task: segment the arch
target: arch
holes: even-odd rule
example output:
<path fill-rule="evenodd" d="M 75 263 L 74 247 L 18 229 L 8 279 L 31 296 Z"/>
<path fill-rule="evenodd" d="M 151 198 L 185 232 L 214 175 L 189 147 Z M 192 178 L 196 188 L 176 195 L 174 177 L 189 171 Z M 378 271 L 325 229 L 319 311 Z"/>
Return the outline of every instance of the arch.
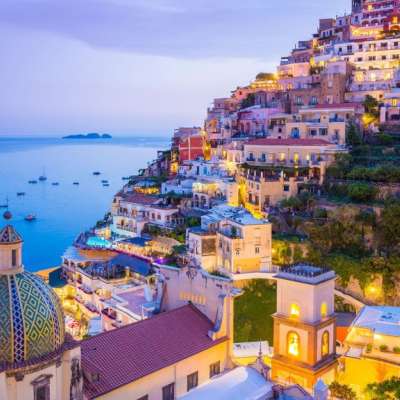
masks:
<path fill-rule="evenodd" d="M 287 350 L 288 356 L 294 357 L 298 358 L 300 354 L 300 337 L 298 333 L 294 331 L 290 331 L 287 335 Z"/>
<path fill-rule="evenodd" d="M 330 352 L 330 344 L 329 346 L 330 337 L 329 333 L 326 329 L 322 335 L 321 340 L 321 356 L 324 357 L 328 356 Z"/>
<path fill-rule="evenodd" d="M 291 137 L 295 139 L 299 138 L 300 136 L 300 132 L 298 127 L 294 127 L 293 129 L 292 127 L 291 133 Z"/>

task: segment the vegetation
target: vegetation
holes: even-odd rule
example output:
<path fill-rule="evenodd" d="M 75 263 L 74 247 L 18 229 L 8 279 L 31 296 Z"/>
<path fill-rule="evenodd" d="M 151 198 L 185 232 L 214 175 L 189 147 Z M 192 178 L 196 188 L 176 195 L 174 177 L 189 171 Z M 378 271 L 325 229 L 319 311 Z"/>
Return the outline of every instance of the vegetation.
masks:
<path fill-rule="evenodd" d="M 244 289 L 244 293 L 238 298 L 235 301 L 234 326 L 235 326 L 234 339 L 235 342 L 239 342 L 267 340 L 271 346 L 273 343 L 273 318 L 270 316 L 276 312 L 276 288 L 275 284 L 270 284 L 263 280 L 256 280 L 251 282 L 249 286 Z"/>
<path fill-rule="evenodd" d="M 242 109 L 254 106 L 255 104 L 255 94 L 253 93 L 249 93 L 246 98 L 242 100 L 241 105 L 241 109 Z"/>
<path fill-rule="evenodd" d="M 333 398 L 336 398 L 342 400 L 356 400 L 357 397 L 356 394 L 349 386 L 341 384 L 336 381 L 334 381 L 329 385 L 330 393 Z"/>
<path fill-rule="evenodd" d="M 400 399 L 400 378 L 395 376 L 379 383 L 372 383 L 367 385 L 366 389 L 366 393 L 371 400 L 377 400 Z"/>

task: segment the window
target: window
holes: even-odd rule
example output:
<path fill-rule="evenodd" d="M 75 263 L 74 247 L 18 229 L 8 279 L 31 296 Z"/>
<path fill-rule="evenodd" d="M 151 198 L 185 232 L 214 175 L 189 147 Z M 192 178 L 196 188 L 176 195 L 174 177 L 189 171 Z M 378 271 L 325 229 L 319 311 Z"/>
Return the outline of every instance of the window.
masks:
<path fill-rule="evenodd" d="M 327 331 L 325 331 L 322 336 L 321 343 L 321 353 L 322 357 L 329 355 L 329 332 Z"/>
<path fill-rule="evenodd" d="M 33 381 L 31 383 L 33 386 L 34 396 L 34 400 L 50 400 L 50 379 L 51 375 L 42 375 L 37 378 Z"/>
<path fill-rule="evenodd" d="M 255 248 L 255 254 L 259 254 L 260 253 L 260 249 L 257 245 Z"/>
<path fill-rule="evenodd" d="M 198 373 L 197 371 L 187 376 L 187 391 L 189 391 L 194 388 L 198 386 Z"/>
<path fill-rule="evenodd" d="M 300 316 L 300 308 L 298 304 L 293 303 L 290 307 L 290 316 L 292 317 L 296 317 L 296 318 Z"/>
<path fill-rule="evenodd" d="M 210 365 L 209 370 L 209 374 L 210 378 L 214 376 L 219 374 L 220 372 L 220 361 L 218 361 Z"/>
<path fill-rule="evenodd" d="M 290 188 L 289 185 L 284 185 L 284 189 L 283 187 L 284 191 L 285 192 L 289 192 Z"/>
<path fill-rule="evenodd" d="M 295 332 L 289 332 L 287 338 L 287 351 L 288 355 L 294 357 L 298 357 L 300 353 L 300 340 L 299 335 Z"/>
<path fill-rule="evenodd" d="M 327 303 L 323 302 L 321 305 L 320 311 L 321 317 L 322 318 L 323 318 L 327 317 L 328 311 Z"/>
<path fill-rule="evenodd" d="M 17 251 L 18 250 L 14 249 L 12 251 L 12 266 L 15 267 L 17 266 Z"/>
<path fill-rule="evenodd" d="M 163 387 L 162 390 L 162 400 L 174 400 L 175 398 L 175 385 L 176 384 L 172 383 L 168 385 Z"/>

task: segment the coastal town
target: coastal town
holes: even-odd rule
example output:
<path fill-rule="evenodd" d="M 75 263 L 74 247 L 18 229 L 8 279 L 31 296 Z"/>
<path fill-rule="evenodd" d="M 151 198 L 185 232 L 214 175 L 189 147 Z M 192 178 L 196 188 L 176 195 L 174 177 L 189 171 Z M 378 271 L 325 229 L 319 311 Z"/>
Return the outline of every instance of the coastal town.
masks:
<path fill-rule="evenodd" d="M 22 259 L 23 239 L 10 223 L 0 231 L 0 400 L 76 400 L 101 399 L 168 400 L 237 399 L 260 400 L 397 399 L 400 392 L 400 141 L 400 0 L 352 0 L 350 14 L 321 19 L 316 34 L 300 40 L 288 55 L 283 56 L 275 71 L 261 72 L 246 86 L 234 88 L 228 96 L 214 99 L 199 126 L 177 128 L 172 135 L 170 146 L 136 174 L 125 178 L 121 191 L 115 194 L 107 214 L 86 231 L 80 233 L 62 255 L 60 266 L 32 274 L 24 270 Z"/>

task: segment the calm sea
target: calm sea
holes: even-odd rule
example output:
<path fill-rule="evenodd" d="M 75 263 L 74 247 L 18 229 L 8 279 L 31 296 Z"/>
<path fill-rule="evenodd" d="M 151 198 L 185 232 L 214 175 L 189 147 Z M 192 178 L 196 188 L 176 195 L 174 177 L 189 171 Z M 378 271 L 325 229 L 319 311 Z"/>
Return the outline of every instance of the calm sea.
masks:
<path fill-rule="evenodd" d="M 157 150 L 166 148 L 169 142 L 169 138 L 143 137 L 117 138 L 109 140 L 75 140 L 23 138 L 13 139 L 0 138 L 0 205 L 5 203 L 8 197 L 9 209 L 13 216 L 11 222 L 24 238 L 24 260 L 25 268 L 32 271 L 58 265 L 65 249 L 81 231 L 92 226 L 109 210 L 113 195 L 123 186 L 122 177 L 135 174 L 157 155 Z M 29 184 L 28 180 L 37 180 L 44 170 L 47 182 L 39 182 L 35 185 Z M 26 222 L 23 217 L 31 213 L 37 215 L 37 221 Z M 0 228 L 7 223 L 3 218 L 4 209 L 0 209 Z M 103 187 L 101 180 L 108 179 L 110 187 Z M 101 171 L 101 176 L 93 176 L 93 171 Z M 17 196 L 17 192 L 25 192 L 26 196 Z M 53 186 L 52 182 L 59 182 L 59 186 Z M 72 185 L 75 181 L 79 182 L 79 186 Z"/>

